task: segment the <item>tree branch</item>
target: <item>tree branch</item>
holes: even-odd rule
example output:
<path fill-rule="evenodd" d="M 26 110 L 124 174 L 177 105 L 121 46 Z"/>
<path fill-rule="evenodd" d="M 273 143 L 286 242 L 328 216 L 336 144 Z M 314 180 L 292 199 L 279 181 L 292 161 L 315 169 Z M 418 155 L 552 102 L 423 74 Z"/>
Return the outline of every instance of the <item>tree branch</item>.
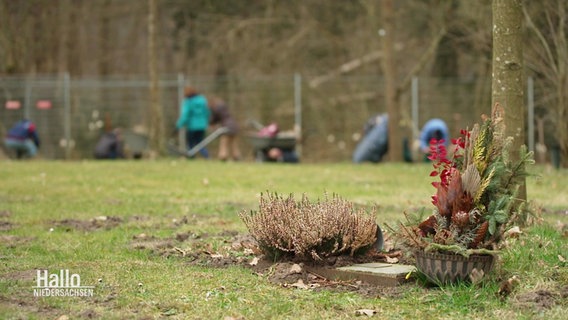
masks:
<path fill-rule="evenodd" d="M 338 68 L 324 75 L 318 76 L 308 82 L 311 88 L 315 88 L 325 82 L 329 81 L 334 78 L 342 74 L 348 73 L 364 65 L 382 58 L 382 51 L 374 51 L 361 57 L 352 60 L 339 66 Z"/>
<path fill-rule="evenodd" d="M 558 74 L 558 70 L 554 62 L 555 61 L 551 50 L 549 45 L 544 36 L 540 31 L 535 25 L 530 16 L 526 10 L 524 6 L 523 6 L 522 10 L 524 15 L 527 22 L 528 27 L 534 32 L 539 39 L 544 50 L 545 50 L 547 57 L 550 62 L 550 66 L 552 70 L 553 70 L 555 74 Z"/>
<path fill-rule="evenodd" d="M 396 93 L 397 97 L 409 87 L 411 83 L 413 77 L 421 71 L 425 66 L 427 62 L 431 60 L 432 56 L 435 54 L 439 44 L 441 40 L 445 35 L 448 32 L 444 26 L 433 39 L 428 48 L 420 58 L 411 70 L 402 81 L 397 88 Z"/>

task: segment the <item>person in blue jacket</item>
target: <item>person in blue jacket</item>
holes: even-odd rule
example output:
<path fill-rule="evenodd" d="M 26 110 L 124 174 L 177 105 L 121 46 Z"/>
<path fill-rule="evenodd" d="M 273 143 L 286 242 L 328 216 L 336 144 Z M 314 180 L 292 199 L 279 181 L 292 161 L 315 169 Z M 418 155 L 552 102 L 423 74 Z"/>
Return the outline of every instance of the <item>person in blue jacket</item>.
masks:
<path fill-rule="evenodd" d="M 384 114 L 380 114 L 373 117 L 365 124 L 364 131 L 364 136 L 360 143 L 357 145 L 353 155 L 353 163 L 361 163 L 367 161 L 375 163 L 380 162 L 388 150 L 388 116 L 385 112 Z"/>
<path fill-rule="evenodd" d="M 438 118 L 434 118 L 426 122 L 421 131 L 419 140 L 420 142 L 420 149 L 425 156 L 425 160 L 430 152 L 430 142 L 434 139 L 438 141 L 444 139 L 444 145 L 447 147 L 449 144 L 450 137 L 449 130 L 446 124 L 443 120 Z"/>
<path fill-rule="evenodd" d="M 95 147 L 94 155 L 96 159 L 115 159 L 124 158 L 124 143 L 122 135 L 122 131 L 120 128 L 116 128 L 109 132 L 105 132 L 100 138 Z"/>
<path fill-rule="evenodd" d="M 176 123 L 176 129 L 186 128 L 186 139 L 188 150 L 192 149 L 204 139 L 209 123 L 210 115 L 210 111 L 208 107 L 208 102 L 205 96 L 197 92 L 195 88 L 191 86 L 187 86 L 184 91 L 184 98 L 181 107 L 181 113 Z M 204 147 L 198 151 L 205 158 L 209 158 L 208 150 Z"/>
<path fill-rule="evenodd" d="M 15 150 L 18 159 L 25 157 L 34 157 L 37 153 L 40 143 L 36 128 L 34 123 L 27 119 L 23 119 L 15 124 L 8 132 L 4 140 L 5 146 L 9 149 Z"/>

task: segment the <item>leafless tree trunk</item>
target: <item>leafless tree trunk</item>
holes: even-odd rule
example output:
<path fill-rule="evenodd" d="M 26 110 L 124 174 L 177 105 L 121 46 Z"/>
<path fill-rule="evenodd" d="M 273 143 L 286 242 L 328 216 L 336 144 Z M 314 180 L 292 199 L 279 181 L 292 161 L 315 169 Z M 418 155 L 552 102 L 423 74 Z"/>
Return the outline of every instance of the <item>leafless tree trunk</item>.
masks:
<path fill-rule="evenodd" d="M 541 75 L 546 87 L 551 89 L 544 99 L 550 101 L 550 105 L 545 106 L 550 111 L 549 115 L 555 127 L 555 138 L 562 152 L 563 167 L 568 167 L 568 52 L 568 45 L 566 37 L 566 26 L 568 22 L 568 5 L 565 0 L 550 0 L 543 3 L 538 3 L 538 10 L 543 13 L 543 17 L 532 17 L 527 10 L 523 8 L 524 15 L 531 33 L 536 36 L 536 45 L 530 47 L 528 54 L 529 67 Z M 539 18 L 544 22 L 539 25 L 534 21 Z"/>
<path fill-rule="evenodd" d="M 57 60 L 58 58 L 58 71 L 61 75 L 69 71 L 68 64 L 68 44 L 69 40 L 70 18 L 70 0 L 59 0 L 59 32 L 58 55 Z"/>
<path fill-rule="evenodd" d="M 110 10 L 111 6 L 111 0 L 104 0 L 99 9 L 99 38 L 99 70 L 98 72 L 101 77 L 108 76 L 110 72 L 110 61 L 109 57 L 111 53 L 111 35 L 110 20 L 109 16 L 112 11 Z"/>
<path fill-rule="evenodd" d="M 383 27 L 384 33 L 382 42 L 383 46 L 383 54 L 382 65 L 385 81 L 385 97 L 386 108 L 389 116 L 388 135 L 389 157 L 391 161 L 399 162 L 403 162 L 402 134 L 400 126 L 401 115 L 400 115 L 396 92 L 397 90 L 397 70 L 394 57 L 394 41 L 395 21 L 393 0 L 382 0 L 381 12 L 383 23 Z"/>
<path fill-rule="evenodd" d="M 163 135 L 164 130 L 162 109 L 160 101 L 159 82 L 157 66 L 156 40 L 157 36 L 156 28 L 157 6 L 156 0 L 149 0 L 148 25 L 148 46 L 150 89 L 150 100 L 149 137 L 150 147 L 153 152 L 159 154 L 164 150 Z"/>
<path fill-rule="evenodd" d="M 498 104 L 504 108 L 505 112 L 504 120 L 506 128 L 505 132 L 506 136 L 513 136 L 514 140 L 511 155 L 514 160 L 519 158 L 518 151 L 525 141 L 525 131 L 524 118 L 525 112 L 524 103 L 523 50 L 522 24 L 523 18 L 521 0 L 493 0 L 492 8 L 493 14 L 493 28 L 492 105 Z M 523 184 L 518 196 L 522 199 L 526 199 L 526 189 Z"/>

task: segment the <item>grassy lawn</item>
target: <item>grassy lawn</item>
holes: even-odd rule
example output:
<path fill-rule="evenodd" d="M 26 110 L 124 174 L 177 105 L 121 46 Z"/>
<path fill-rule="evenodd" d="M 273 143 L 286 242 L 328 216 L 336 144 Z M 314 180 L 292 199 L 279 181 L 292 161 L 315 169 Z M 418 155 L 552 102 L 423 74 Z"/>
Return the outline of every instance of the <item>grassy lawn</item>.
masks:
<path fill-rule="evenodd" d="M 461 285 L 443 288 L 428 288 L 418 283 L 410 283 L 382 295 L 364 295 L 351 291 L 297 289 L 278 285 L 236 263 L 222 268 L 191 262 L 192 252 L 222 253 L 236 235 L 244 235 L 248 232 L 236 213 L 242 210 L 256 209 L 261 192 L 274 191 L 285 195 L 292 193 L 298 198 L 305 192 L 312 201 L 334 193 L 357 204 L 378 206 L 377 223 L 392 223 L 402 218 L 402 213 L 425 206 L 430 208 L 431 185 L 430 166 L 401 164 L 362 165 L 342 164 L 311 164 L 294 165 L 168 160 L 157 161 L 84 162 L 0 161 L 0 319 L 56 319 L 65 315 L 70 318 L 133 319 L 334 319 L 353 318 L 359 309 L 376 310 L 375 318 L 449 319 L 453 318 L 564 319 L 568 313 L 568 258 L 567 231 L 560 227 L 568 222 L 568 171 L 556 171 L 541 167 L 532 168 L 538 176 L 527 180 L 528 196 L 543 222 L 527 229 L 504 250 L 495 272 L 480 284 L 473 286 Z M 53 273 L 65 268 L 80 276 L 82 286 L 94 286 L 93 297 L 33 297 L 37 269 Z M 502 298 L 498 294 L 500 283 L 514 275 L 521 279 L 510 295 Z M 242 252 L 241 260 L 253 257 Z M 179 239 L 180 234 L 191 240 Z"/>

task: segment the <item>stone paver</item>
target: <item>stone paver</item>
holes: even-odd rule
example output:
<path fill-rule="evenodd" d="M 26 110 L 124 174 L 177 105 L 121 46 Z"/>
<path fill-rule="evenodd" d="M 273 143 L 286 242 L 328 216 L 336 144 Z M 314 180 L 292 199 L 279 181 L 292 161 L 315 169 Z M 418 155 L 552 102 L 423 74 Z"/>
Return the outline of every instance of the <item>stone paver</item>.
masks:
<path fill-rule="evenodd" d="M 399 285 L 409 280 L 408 275 L 416 270 L 415 266 L 399 264 L 377 263 L 363 263 L 334 269 L 326 268 L 321 268 L 308 267 L 308 271 L 315 273 L 332 280 L 341 280 L 345 281 L 356 280 L 360 280 L 371 284 L 390 287 Z"/>

